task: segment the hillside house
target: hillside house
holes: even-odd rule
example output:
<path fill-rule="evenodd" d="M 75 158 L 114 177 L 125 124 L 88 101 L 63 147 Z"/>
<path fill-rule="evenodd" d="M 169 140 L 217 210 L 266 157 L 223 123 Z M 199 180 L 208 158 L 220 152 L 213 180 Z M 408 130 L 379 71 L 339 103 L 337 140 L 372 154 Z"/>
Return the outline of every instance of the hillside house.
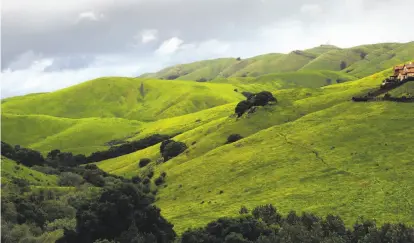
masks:
<path fill-rule="evenodd" d="M 403 66 L 395 66 L 394 69 L 394 74 L 390 77 L 394 77 L 397 78 L 403 73 L 405 65 L 401 65 Z"/>
<path fill-rule="evenodd" d="M 403 71 L 404 79 L 409 78 L 414 78 L 414 64 L 412 63 L 410 63 L 406 65 L 405 66 Z"/>
<path fill-rule="evenodd" d="M 390 77 L 393 78 L 394 78 L 400 81 L 405 80 L 405 79 L 414 77 L 414 65 L 413 63 L 409 63 L 401 66 L 395 66 L 394 69 L 394 74 Z"/>

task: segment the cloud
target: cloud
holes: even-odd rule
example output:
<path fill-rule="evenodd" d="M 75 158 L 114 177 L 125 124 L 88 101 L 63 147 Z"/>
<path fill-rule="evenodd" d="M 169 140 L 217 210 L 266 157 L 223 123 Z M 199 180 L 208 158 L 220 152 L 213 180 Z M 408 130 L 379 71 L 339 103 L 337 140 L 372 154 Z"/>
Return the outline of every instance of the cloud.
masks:
<path fill-rule="evenodd" d="M 301 6 L 300 11 L 305 14 L 316 15 L 317 15 L 323 12 L 323 10 L 321 6 L 317 4 L 305 4 Z"/>
<path fill-rule="evenodd" d="M 103 18 L 104 17 L 103 13 L 99 13 L 99 14 L 92 11 L 85 11 L 87 12 L 83 12 L 78 15 L 78 21 L 87 20 L 93 21 L 97 21 Z"/>
<path fill-rule="evenodd" d="M 141 37 L 141 42 L 144 44 L 157 40 L 158 30 L 154 29 L 145 29 L 147 30 L 143 30 L 140 35 Z"/>
<path fill-rule="evenodd" d="M 177 37 L 173 37 L 163 42 L 155 52 L 158 55 L 168 55 L 172 54 L 178 50 L 184 41 Z"/>
<path fill-rule="evenodd" d="M 52 1 L 2 0 L 2 37 L 1 41 L 2 81 L 11 85 L 3 87 L 3 91 L 11 95 L 23 92 L 21 88 L 29 81 L 36 85 L 25 88 L 24 93 L 67 86 L 95 77 L 120 74 L 124 76 L 133 75 L 180 63 L 222 57 L 247 57 L 270 52 L 289 52 L 296 49 L 303 49 L 327 43 L 343 47 L 382 42 L 406 42 L 414 40 L 414 32 L 398 27 L 403 23 L 413 22 L 409 14 L 399 14 L 402 7 L 411 6 L 412 0 L 348 0 L 344 1 L 306 0 L 277 1 L 273 0 L 252 1 L 240 0 L 89 0 L 76 1 L 69 0 Z M 40 65 L 45 62 L 49 59 L 49 65 L 45 67 Z"/>

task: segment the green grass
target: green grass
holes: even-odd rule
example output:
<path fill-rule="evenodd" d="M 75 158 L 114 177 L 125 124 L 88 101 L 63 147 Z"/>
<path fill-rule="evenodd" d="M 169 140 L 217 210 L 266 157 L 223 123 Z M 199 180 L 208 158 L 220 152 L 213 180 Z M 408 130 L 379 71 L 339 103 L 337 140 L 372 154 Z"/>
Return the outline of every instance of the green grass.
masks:
<path fill-rule="evenodd" d="M 414 82 L 412 81 L 413 82 L 409 82 L 395 89 L 388 92 L 392 97 L 400 97 L 404 96 L 409 97 L 414 97 Z"/>
<path fill-rule="evenodd" d="M 95 151 L 107 149 L 106 143 L 112 140 L 121 138 L 133 134 L 139 130 L 143 123 L 119 118 L 90 118 L 76 119 L 60 118 L 43 115 L 24 115 L 2 114 L 2 140 L 13 145 L 19 145 L 40 151 L 45 154 L 54 149 L 76 153 L 79 153 L 87 155 Z"/>
<path fill-rule="evenodd" d="M 380 223 L 387 221 L 414 224 L 413 162 L 410 150 L 414 142 L 413 127 L 414 121 L 413 104 L 382 102 L 359 103 L 350 101 L 352 96 L 361 95 L 379 87 L 382 80 L 391 74 L 392 66 L 412 59 L 412 43 L 368 45 L 346 49 L 324 46 L 287 54 L 269 54 L 243 60 L 229 59 L 210 60 L 167 68 L 156 74 L 147 74 L 142 78 L 101 78 L 55 92 L 7 99 L 2 102 L 2 140 L 47 152 L 54 148 L 84 154 L 106 148 L 105 143 L 113 139 L 136 140 L 155 133 L 177 135 L 174 139 L 186 143 L 189 147 L 185 153 L 163 164 L 156 165 L 155 161 L 160 157 L 159 144 L 127 155 L 97 163 L 99 167 L 110 173 L 131 177 L 144 172 L 136 166 L 141 158 L 149 158 L 156 177 L 162 172 L 167 172 L 167 187 L 160 187 L 156 204 L 162 209 L 162 214 L 175 225 L 175 229 L 180 233 L 189 227 L 201 226 L 221 216 L 236 216 L 241 205 L 252 207 L 271 202 L 285 214 L 292 209 L 299 211 L 311 211 L 321 215 L 329 213 L 339 214 L 350 225 L 359 215 L 374 218 Z M 254 113 L 237 118 L 233 115 L 236 104 L 244 98 L 242 91 L 258 92 L 263 90 L 271 90 L 279 101 L 276 105 L 261 107 Z M 237 143 L 226 145 L 226 138 L 235 132 L 245 137 Z M 400 95 L 413 91 L 410 83 L 391 92 Z M 176 74 L 188 81 L 156 80 Z M 347 61 L 347 69 L 340 71 L 339 65 L 342 60 Z M 205 77 L 212 80 L 208 82 L 190 82 Z M 366 56 L 361 59 L 361 52 L 367 52 Z M 344 82 L 336 85 L 336 79 Z M 333 85 L 328 85 L 328 78 Z"/>
<path fill-rule="evenodd" d="M 406 111 L 413 109 L 413 104 L 401 104 L 388 102 L 370 103 L 356 103 L 349 101 L 353 94 L 367 91 L 378 86 L 391 70 L 387 70 L 381 73 L 356 81 L 329 86 L 319 89 L 302 90 L 294 89 L 275 92 L 280 101 L 278 105 L 261 109 L 252 115 L 237 119 L 233 117 L 224 117 L 210 122 L 177 136 L 176 140 L 186 142 L 190 146 L 186 153 L 159 166 L 152 163 L 157 175 L 163 171 L 167 172 L 167 187 L 160 189 L 159 199 L 156 204 L 163 210 L 163 214 L 176 225 L 175 228 L 179 233 L 189 227 L 200 226 L 220 216 L 235 216 L 242 204 L 251 207 L 266 203 L 272 203 L 277 206 L 286 214 L 290 209 L 312 211 L 322 215 L 329 213 L 340 214 L 349 225 L 360 215 L 376 219 L 380 223 L 387 221 L 414 223 L 412 203 L 414 198 L 413 189 L 412 157 L 409 151 L 410 144 L 414 142 L 411 125 L 414 120 L 414 114 Z M 136 164 L 140 158 L 151 158 L 154 162 L 159 156 L 159 144 L 141 151 L 99 163 L 99 167 L 112 173 L 124 175 L 129 177 L 141 173 Z M 245 138 L 234 144 L 224 146 L 227 136 L 232 133 L 241 133 Z M 238 198 L 239 203 L 235 203 L 234 198 Z M 224 193 L 218 194 L 221 189 Z"/>
<path fill-rule="evenodd" d="M 19 165 L 14 161 L 2 156 L 1 159 L 1 177 L 2 177 L 1 181 L 2 185 L 10 183 L 13 178 L 24 179 L 28 181 L 30 185 L 41 186 L 57 186 L 57 177 L 54 175 L 47 175 L 43 173 L 33 170 L 23 165 Z"/>
<path fill-rule="evenodd" d="M 271 73 L 290 72 L 301 70 L 318 70 L 341 71 L 340 65 L 342 61 L 346 62 L 346 68 L 341 72 L 360 78 L 370 75 L 397 64 L 402 63 L 411 59 L 414 52 L 414 42 L 407 43 L 385 43 L 370 45 L 364 45 L 351 48 L 342 49 L 331 45 L 323 45 L 300 52 L 293 52 L 286 54 L 275 53 L 262 55 L 238 61 L 234 58 L 223 58 L 212 60 L 203 61 L 169 67 L 155 73 L 142 75 L 142 77 L 165 78 L 172 75 L 176 75 L 181 80 L 196 80 L 203 78 L 210 80 L 219 78 L 236 77 L 256 77 Z M 363 59 L 361 53 L 367 54 Z"/>
<path fill-rule="evenodd" d="M 205 83 L 186 82 L 182 81 L 173 82 L 165 80 L 147 80 L 132 78 L 113 78 L 109 77 L 89 81 L 81 84 L 64 89 L 55 92 L 17 99 L 8 101 L 2 104 L 2 112 L 7 113 L 24 115 L 31 114 L 38 114 L 69 118 L 108 117 L 115 117 L 143 121 L 154 121 L 160 119 L 183 115 L 191 113 L 236 101 L 241 100 L 244 96 L 233 91 L 234 87 L 230 84 L 224 85 Z M 143 92 L 140 91 L 141 84 L 143 84 Z"/>

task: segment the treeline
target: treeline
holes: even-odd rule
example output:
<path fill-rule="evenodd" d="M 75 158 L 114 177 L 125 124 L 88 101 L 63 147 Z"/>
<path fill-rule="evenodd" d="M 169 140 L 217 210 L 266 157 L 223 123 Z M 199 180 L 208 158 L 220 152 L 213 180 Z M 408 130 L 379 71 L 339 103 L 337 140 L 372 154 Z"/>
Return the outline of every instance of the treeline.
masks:
<path fill-rule="evenodd" d="M 414 242 L 414 228 L 403 224 L 385 224 L 378 228 L 373 220 L 360 220 L 355 223 L 351 229 L 347 228 L 341 218 L 333 215 L 329 215 L 324 218 L 319 217 L 311 213 L 303 213 L 300 215 L 293 211 L 284 216 L 279 213 L 276 208 L 271 205 L 265 205 L 254 208 L 250 214 L 248 208 L 242 207 L 240 211 L 241 216 L 236 218 L 221 218 L 208 224 L 202 228 L 189 230 L 183 233 L 179 242 L 182 243 L 231 243 L 235 242 L 240 243 L 326 243 L 379 243 L 398 242 L 405 243 Z"/>
<path fill-rule="evenodd" d="M 45 188 L 38 190 L 32 190 L 24 180 L 13 181 L 13 185 L 3 186 L 1 199 L 2 205 L 2 229 L 1 242 L 9 243 L 20 242 L 45 242 L 58 230 L 63 230 L 64 234 L 56 243 L 73 243 L 77 242 L 92 243 L 228 243 L 334 243 L 338 242 L 343 243 L 373 243 L 398 242 L 407 243 L 414 242 L 414 228 L 403 224 L 385 224 L 378 228 L 374 222 L 369 220 L 359 220 L 351 228 L 347 228 L 340 217 L 331 215 L 322 218 L 311 213 L 303 213 L 299 215 L 292 211 L 285 215 L 280 214 L 276 208 L 271 205 L 258 206 L 251 211 L 245 207 L 241 208 L 238 217 L 220 218 L 201 228 L 187 230 L 179 238 L 174 231 L 173 225 L 163 218 L 160 209 L 153 205 L 157 191 L 151 184 L 136 177 L 128 179 L 103 173 L 93 165 L 88 165 L 84 167 L 67 167 L 59 173 L 71 173 L 79 175 L 83 174 L 84 184 L 73 191 L 62 191 Z M 95 175 L 99 175 L 104 180 L 102 184 L 94 182 Z"/>
<path fill-rule="evenodd" d="M 2 227 L 1 242 L 5 243 L 28 242 L 32 243 L 49 242 L 52 237 L 56 238 L 56 232 L 62 230 L 65 234 L 58 242 L 107 242 L 106 239 L 118 242 L 140 242 L 133 239 L 148 239 L 142 242 L 171 242 L 176 236 L 172 225 L 165 220 L 160 214 L 160 210 L 152 205 L 155 200 L 156 191 L 152 190 L 150 185 L 145 185 L 138 181 L 109 175 L 103 178 L 104 183 L 95 187 L 87 183 L 74 190 L 64 188 L 60 189 L 42 188 L 38 189 L 30 188 L 28 183 L 21 179 L 2 186 L 1 229 Z M 97 169 L 89 167 L 85 171 L 92 171 Z M 93 176 L 100 173 L 96 171 L 88 176 Z M 74 173 L 74 170 L 61 172 L 63 173 Z M 77 168 L 79 172 L 83 168 Z"/>
<path fill-rule="evenodd" d="M 101 161 L 121 156 L 141 150 L 159 143 L 163 141 L 168 140 L 171 136 L 156 134 L 139 140 L 130 142 L 117 146 L 113 146 L 107 150 L 95 152 L 88 156 L 80 154 L 75 155 L 69 152 L 62 152 L 57 149 L 50 151 L 45 158 L 41 153 L 32 149 L 22 147 L 18 145 L 12 146 L 2 141 L 1 144 L 1 154 L 22 164 L 29 167 L 36 166 L 44 166 L 44 165 L 53 167 L 64 166 L 74 166 Z"/>

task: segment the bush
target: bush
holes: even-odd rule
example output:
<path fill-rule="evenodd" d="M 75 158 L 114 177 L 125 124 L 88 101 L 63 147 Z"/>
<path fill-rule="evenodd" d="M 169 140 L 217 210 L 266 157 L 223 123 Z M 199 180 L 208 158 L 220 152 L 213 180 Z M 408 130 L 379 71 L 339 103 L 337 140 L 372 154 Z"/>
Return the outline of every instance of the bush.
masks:
<path fill-rule="evenodd" d="M 186 144 L 182 142 L 177 142 L 172 140 L 168 143 L 163 145 L 162 143 L 161 146 L 161 153 L 164 159 L 164 161 L 168 161 L 168 160 L 177 156 L 182 153 L 187 149 L 187 145 Z"/>
<path fill-rule="evenodd" d="M 61 186 L 77 186 L 81 185 L 84 181 L 84 179 L 80 175 L 70 172 L 63 172 L 59 177 L 59 179 L 58 184 Z"/>
<path fill-rule="evenodd" d="M 240 117 L 253 105 L 250 102 L 246 101 L 242 101 L 238 103 L 235 109 L 235 113 L 236 113 L 238 117 Z"/>
<path fill-rule="evenodd" d="M 235 142 L 243 138 L 240 134 L 230 134 L 232 135 L 228 136 L 227 140 L 227 144 Z"/>
<path fill-rule="evenodd" d="M 347 67 L 347 63 L 345 61 L 341 61 L 340 66 L 340 70 L 342 70 L 346 68 Z"/>
<path fill-rule="evenodd" d="M 146 166 L 147 165 L 151 162 L 151 160 L 147 158 L 142 158 L 144 159 L 140 159 L 139 163 L 139 167 L 141 168 Z"/>
<path fill-rule="evenodd" d="M 157 178 L 156 178 L 154 182 L 156 186 L 158 186 L 164 183 L 165 182 L 165 178 L 161 176 Z"/>

